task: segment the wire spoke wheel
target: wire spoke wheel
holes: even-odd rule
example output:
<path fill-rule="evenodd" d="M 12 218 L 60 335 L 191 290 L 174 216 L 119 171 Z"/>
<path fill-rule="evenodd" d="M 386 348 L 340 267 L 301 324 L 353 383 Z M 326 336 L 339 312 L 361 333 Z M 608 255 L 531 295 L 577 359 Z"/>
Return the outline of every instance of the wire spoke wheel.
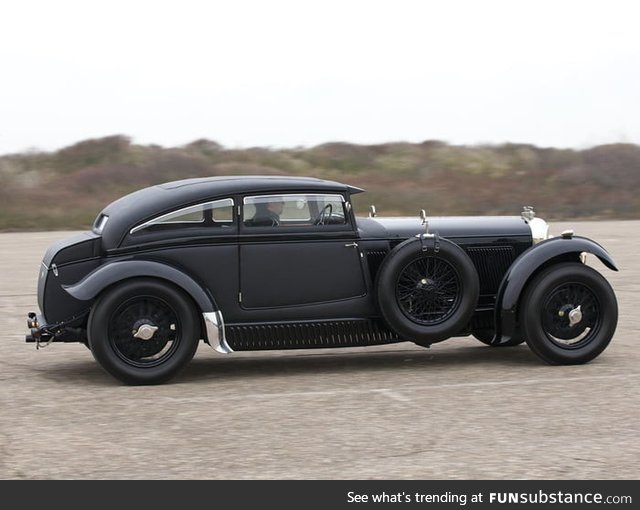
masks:
<path fill-rule="evenodd" d="M 550 337 L 552 341 L 566 348 L 578 347 L 587 343 L 594 337 L 600 324 L 600 307 L 597 297 L 591 289 L 581 283 L 569 283 L 558 286 L 550 293 L 542 308 L 542 322 L 545 333 Z"/>
<path fill-rule="evenodd" d="M 396 289 L 396 298 L 403 313 L 414 322 L 421 325 L 435 325 L 446 321 L 457 309 L 460 299 L 460 279 L 456 270 L 449 262 L 444 259 L 428 256 L 411 261 L 399 274 Z"/>
<path fill-rule="evenodd" d="M 124 361 L 134 366 L 145 367 L 157 365 L 170 356 L 177 348 L 180 341 L 180 333 L 179 320 L 176 312 L 165 300 L 152 296 L 137 296 L 120 304 L 113 313 L 109 324 L 108 337 L 117 355 Z"/>
<path fill-rule="evenodd" d="M 385 322 L 401 337 L 412 341 L 418 345 L 427 346 L 458 334 L 465 329 L 475 311 L 479 295 L 479 278 L 474 264 L 462 248 L 450 240 L 434 235 L 407 240 L 394 247 L 385 259 L 377 275 L 376 291 L 379 308 Z"/>
<path fill-rule="evenodd" d="M 137 278 L 124 281 L 101 295 L 94 305 L 88 321 L 88 340 L 93 356 L 108 373 L 128 384 L 159 384 L 172 378 L 184 368 L 196 352 L 200 335 L 197 313 L 188 295 L 173 286 L 151 278 Z"/>

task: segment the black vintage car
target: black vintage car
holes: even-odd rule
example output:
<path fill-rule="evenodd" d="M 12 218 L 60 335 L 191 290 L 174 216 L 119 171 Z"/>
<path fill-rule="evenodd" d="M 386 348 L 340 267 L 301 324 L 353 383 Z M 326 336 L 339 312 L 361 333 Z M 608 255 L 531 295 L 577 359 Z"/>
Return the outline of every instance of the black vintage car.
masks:
<path fill-rule="evenodd" d="M 415 217 L 384 218 L 376 216 L 374 207 L 368 217 L 355 217 L 351 204 L 352 196 L 364 190 L 347 185 L 313 178 L 244 176 L 191 179 L 149 187 L 126 196 L 107 206 L 97 217 L 91 231 L 52 245 L 45 254 L 39 278 L 38 301 L 42 314 L 29 313 L 27 341 L 43 345 L 53 341 L 80 342 L 88 346 L 98 362 L 115 377 L 129 384 L 152 384 L 168 380 L 191 360 L 201 339 L 220 353 L 249 350 L 363 346 L 409 341 L 425 347 L 450 337 L 472 335 L 489 346 L 515 346 L 525 341 L 540 358 L 551 364 L 575 364 L 590 361 L 607 348 L 617 325 L 617 302 L 612 288 L 600 273 L 584 264 L 586 252 L 595 255 L 609 269 L 618 270 L 609 254 L 597 242 L 565 232 L 555 239 L 548 236 L 548 225 L 527 206 L 519 217 L 426 217 L 423 211 Z"/>

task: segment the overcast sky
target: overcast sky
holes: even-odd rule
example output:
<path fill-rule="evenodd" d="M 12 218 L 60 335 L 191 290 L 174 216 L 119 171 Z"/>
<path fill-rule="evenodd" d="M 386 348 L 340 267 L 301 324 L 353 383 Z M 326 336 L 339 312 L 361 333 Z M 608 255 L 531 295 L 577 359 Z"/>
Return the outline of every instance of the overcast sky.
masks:
<path fill-rule="evenodd" d="M 348 0 L 296 1 L 195 0 L 147 1 L 4 0 L 0 5 L 0 154 L 33 149 L 52 150 L 84 139 L 116 134 L 130 135 L 136 143 L 176 146 L 204 137 L 231 147 L 265 146 L 278 147 L 309 146 L 331 141 L 367 143 L 437 139 L 456 144 L 519 142 L 548 146 L 581 148 L 603 143 L 622 142 L 640 143 L 640 1 L 527 1 L 403 1 Z"/>

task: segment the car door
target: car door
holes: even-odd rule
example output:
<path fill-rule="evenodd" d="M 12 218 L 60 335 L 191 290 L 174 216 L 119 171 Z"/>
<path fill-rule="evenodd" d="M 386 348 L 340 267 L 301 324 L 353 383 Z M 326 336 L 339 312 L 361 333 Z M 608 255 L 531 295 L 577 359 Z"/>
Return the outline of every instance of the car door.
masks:
<path fill-rule="evenodd" d="M 366 286 L 357 237 L 345 198 L 340 194 L 287 193 L 276 195 L 257 195 L 244 197 L 240 243 L 240 304 L 244 310 L 286 307 L 295 307 L 340 301 L 360 297 L 366 294 Z"/>

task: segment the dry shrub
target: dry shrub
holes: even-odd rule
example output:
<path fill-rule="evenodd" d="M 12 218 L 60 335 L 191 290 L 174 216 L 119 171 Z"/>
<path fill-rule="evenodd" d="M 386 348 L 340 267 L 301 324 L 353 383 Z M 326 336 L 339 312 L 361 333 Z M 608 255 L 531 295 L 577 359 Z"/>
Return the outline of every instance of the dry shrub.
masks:
<path fill-rule="evenodd" d="M 369 204 L 375 203 L 381 214 L 415 214 L 423 207 L 432 215 L 468 214 L 519 214 L 523 205 L 533 205 L 544 218 L 638 218 L 640 214 L 640 147 L 632 144 L 604 145 L 581 151 L 537 147 L 525 144 L 454 146 L 433 139 L 419 144 L 400 142 L 372 145 L 359 145 L 337 142 L 314 147 L 276 150 L 270 148 L 226 149 L 214 141 L 201 139 L 179 148 L 133 145 L 127 136 L 118 135 L 105 138 L 87 140 L 53 153 L 31 152 L 0 157 L 0 229 L 84 228 L 89 226 L 98 212 L 108 203 L 131 191 L 162 182 L 187 178 L 221 175 L 304 175 L 340 181 L 366 189 L 368 193 L 354 197 L 357 212 L 366 214 Z"/>

